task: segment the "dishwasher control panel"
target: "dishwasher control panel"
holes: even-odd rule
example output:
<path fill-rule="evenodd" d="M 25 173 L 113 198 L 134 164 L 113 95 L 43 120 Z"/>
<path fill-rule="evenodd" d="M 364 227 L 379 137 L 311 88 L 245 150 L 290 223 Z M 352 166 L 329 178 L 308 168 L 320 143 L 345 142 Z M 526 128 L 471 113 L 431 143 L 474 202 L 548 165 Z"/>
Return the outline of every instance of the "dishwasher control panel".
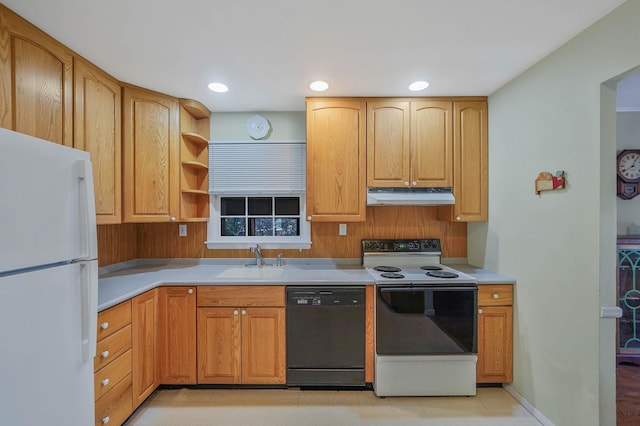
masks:
<path fill-rule="evenodd" d="M 329 287 L 325 288 L 319 287 L 308 288 L 304 287 L 287 287 L 287 306 L 364 306 L 365 302 L 365 294 L 364 287 Z"/>

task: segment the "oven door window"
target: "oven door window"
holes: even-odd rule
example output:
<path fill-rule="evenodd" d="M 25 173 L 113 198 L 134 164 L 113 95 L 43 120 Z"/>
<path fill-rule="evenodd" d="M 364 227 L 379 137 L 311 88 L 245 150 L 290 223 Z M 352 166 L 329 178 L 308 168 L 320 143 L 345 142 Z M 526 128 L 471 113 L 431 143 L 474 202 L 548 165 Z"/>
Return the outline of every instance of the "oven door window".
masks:
<path fill-rule="evenodd" d="M 476 352 L 477 306 L 477 289 L 473 287 L 442 288 L 398 287 L 379 287 L 377 293 L 376 318 L 376 352 L 381 355 L 416 355 L 469 353 Z"/>

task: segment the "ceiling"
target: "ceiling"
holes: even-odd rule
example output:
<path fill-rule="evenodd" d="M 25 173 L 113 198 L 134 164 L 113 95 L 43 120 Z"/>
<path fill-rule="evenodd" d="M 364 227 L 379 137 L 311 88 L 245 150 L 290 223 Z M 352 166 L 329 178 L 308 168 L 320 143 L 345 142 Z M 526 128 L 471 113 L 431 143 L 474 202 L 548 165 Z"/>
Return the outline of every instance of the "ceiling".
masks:
<path fill-rule="evenodd" d="M 489 95 L 619 5 L 625 0 L 331 0 L 312 2 L 297 0 L 0 0 L 3 4 L 121 81 L 137 85 L 175 96 L 197 99 L 216 112 L 249 111 L 303 111 L 305 96 L 408 96 Z M 310 82 L 319 78 L 331 84 L 327 91 L 319 94 L 307 88 Z M 207 83 L 220 80 L 229 86 L 229 91 L 223 95 L 208 91 Z M 407 87 L 413 80 L 428 80 L 431 87 L 421 92 L 410 92 Z"/>

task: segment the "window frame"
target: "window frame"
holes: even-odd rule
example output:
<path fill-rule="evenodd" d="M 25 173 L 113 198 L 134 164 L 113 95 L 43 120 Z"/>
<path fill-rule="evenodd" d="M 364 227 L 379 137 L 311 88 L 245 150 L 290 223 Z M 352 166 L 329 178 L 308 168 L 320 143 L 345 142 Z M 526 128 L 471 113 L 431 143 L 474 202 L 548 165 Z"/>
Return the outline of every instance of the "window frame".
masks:
<path fill-rule="evenodd" d="M 209 249 L 241 249 L 253 247 L 257 244 L 264 248 L 287 249 L 309 249 L 311 245 L 311 229 L 310 222 L 306 220 L 306 194 L 302 192 L 268 192 L 270 193 L 262 192 L 258 193 L 230 193 L 210 194 L 210 215 L 207 225 L 207 239 L 206 244 Z M 277 218 L 275 211 L 269 216 L 263 216 L 249 215 L 247 208 L 248 198 L 273 198 L 272 209 L 275 210 L 275 197 L 294 197 L 299 198 L 299 214 L 281 216 L 285 218 L 298 217 L 300 235 L 294 236 L 221 236 L 221 219 L 226 216 L 221 214 L 221 198 L 233 198 L 235 197 L 245 198 L 245 212 L 244 217 L 248 219 L 254 217 L 265 217 Z"/>

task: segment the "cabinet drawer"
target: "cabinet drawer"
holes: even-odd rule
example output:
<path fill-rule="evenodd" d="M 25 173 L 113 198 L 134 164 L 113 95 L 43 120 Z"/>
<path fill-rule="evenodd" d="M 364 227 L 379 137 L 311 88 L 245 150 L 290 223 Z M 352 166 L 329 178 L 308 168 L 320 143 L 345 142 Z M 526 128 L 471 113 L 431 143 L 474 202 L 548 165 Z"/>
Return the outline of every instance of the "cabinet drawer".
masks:
<path fill-rule="evenodd" d="M 96 400 L 110 390 L 125 377 L 132 372 L 132 353 L 130 349 L 128 351 L 100 370 L 94 375 L 94 391 Z"/>
<path fill-rule="evenodd" d="M 96 357 L 94 359 L 94 371 L 97 371 L 104 367 L 119 356 L 131 348 L 131 325 L 128 325 L 117 331 L 111 335 L 103 339 L 97 343 Z"/>
<path fill-rule="evenodd" d="M 132 376 L 131 373 L 118 383 L 108 392 L 95 402 L 95 422 L 96 426 L 109 425 L 114 425 L 119 426 L 126 420 L 133 411 L 132 396 Z"/>
<path fill-rule="evenodd" d="M 245 307 L 261 306 L 274 307 L 285 307 L 285 286 L 277 286 L 265 285 L 263 286 L 204 286 L 198 287 L 197 294 L 197 305 L 204 307 L 208 306 Z"/>
<path fill-rule="evenodd" d="M 112 334 L 128 324 L 131 323 L 131 301 L 126 301 L 99 313 L 98 316 L 97 340 L 99 341 L 104 338 Z"/>
<path fill-rule="evenodd" d="M 478 306 L 507 306 L 513 304 L 513 286 L 509 284 L 505 284 L 501 285 L 497 284 L 496 285 L 490 284 L 492 285 L 478 285 Z"/>

